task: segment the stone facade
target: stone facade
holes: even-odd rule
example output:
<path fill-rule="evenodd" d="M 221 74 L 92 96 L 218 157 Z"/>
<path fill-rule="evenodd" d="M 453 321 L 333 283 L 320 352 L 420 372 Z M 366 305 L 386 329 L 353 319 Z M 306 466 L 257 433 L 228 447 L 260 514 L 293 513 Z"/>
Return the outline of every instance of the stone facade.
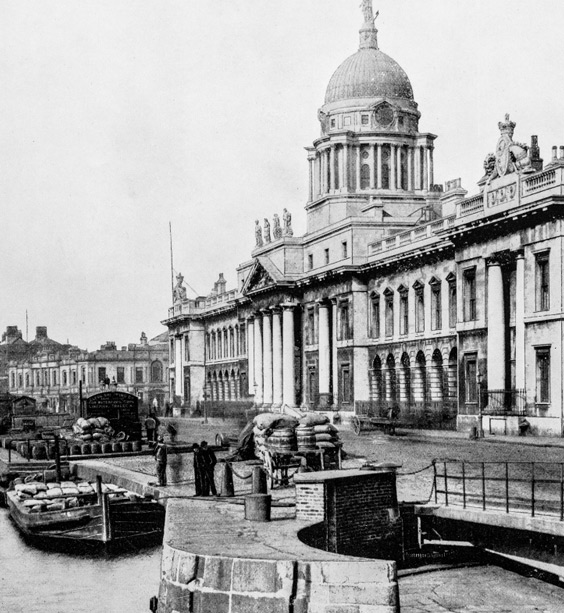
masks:
<path fill-rule="evenodd" d="M 165 322 L 170 332 L 172 392 L 180 405 L 192 406 L 203 400 L 216 405 L 243 402 L 265 408 L 295 407 L 352 412 L 400 407 L 400 420 L 422 427 L 470 428 L 479 424 L 493 431 L 518 433 L 520 419 L 528 420 L 532 433 L 562 435 L 563 360 L 562 217 L 560 206 L 564 183 L 564 148 L 554 148 L 550 162 L 544 166 L 535 135 L 529 147 L 513 141 L 514 124 L 508 116 L 499 123 L 500 139 L 486 159 L 476 195 L 469 197 L 458 179 L 435 185 L 433 155 L 435 135 L 418 132 L 419 111 L 407 76 L 398 64 L 379 49 L 374 24 L 363 24 L 360 47 L 333 75 L 319 115 L 321 134 L 308 149 L 309 197 L 306 207 L 307 232 L 295 237 L 285 215 L 285 229 L 264 241 L 260 222 L 256 222 L 256 244 L 250 259 L 237 267 L 237 288 L 227 292 L 222 274 L 209 295 L 190 300 L 180 290 Z"/>

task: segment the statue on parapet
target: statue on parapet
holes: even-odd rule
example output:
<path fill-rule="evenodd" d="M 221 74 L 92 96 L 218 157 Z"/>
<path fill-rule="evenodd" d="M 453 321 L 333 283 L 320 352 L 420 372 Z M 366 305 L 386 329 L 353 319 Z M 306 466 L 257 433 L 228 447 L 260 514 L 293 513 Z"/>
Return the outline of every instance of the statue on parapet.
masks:
<path fill-rule="evenodd" d="M 270 243 L 271 241 L 270 227 L 270 223 L 267 218 L 264 218 L 264 227 L 263 234 L 265 243 Z"/>
<path fill-rule="evenodd" d="M 283 210 L 283 236 L 293 236 L 293 231 L 291 225 L 291 215 L 289 211 L 285 208 Z"/>
<path fill-rule="evenodd" d="M 255 220 L 255 229 L 256 247 L 263 247 L 262 229 L 260 225 L 259 220 Z"/>
<path fill-rule="evenodd" d="M 182 301 L 186 299 L 187 295 L 187 291 L 183 284 L 184 278 L 182 274 L 178 273 L 177 277 L 176 275 L 177 282 L 173 289 L 173 301 L 174 303 Z"/>
<path fill-rule="evenodd" d="M 282 230 L 279 216 L 275 213 L 273 216 L 273 240 L 281 239 L 282 235 Z"/>

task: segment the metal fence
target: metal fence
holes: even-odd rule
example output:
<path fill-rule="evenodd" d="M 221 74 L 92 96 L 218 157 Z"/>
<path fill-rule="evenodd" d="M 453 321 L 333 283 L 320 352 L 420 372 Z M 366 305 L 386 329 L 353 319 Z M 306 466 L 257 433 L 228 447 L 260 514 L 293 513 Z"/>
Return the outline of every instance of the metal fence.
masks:
<path fill-rule="evenodd" d="M 524 389 L 498 390 L 491 390 L 487 389 L 487 403 L 482 414 L 489 415 L 524 415 L 526 412 L 526 393 Z"/>
<path fill-rule="evenodd" d="M 431 429 L 456 430 L 457 404 L 456 400 L 443 400 L 441 401 L 415 402 L 359 401 L 355 401 L 355 415 L 366 417 L 386 417 L 390 408 L 399 407 L 399 425 L 405 427 Z"/>
<path fill-rule="evenodd" d="M 436 504 L 466 508 L 480 508 L 484 511 L 488 510 L 503 511 L 507 513 L 523 513 L 531 516 L 542 515 L 557 517 L 564 522 L 564 463 L 532 462 L 495 462 L 437 461 L 434 464 L 434 495 Z"/>

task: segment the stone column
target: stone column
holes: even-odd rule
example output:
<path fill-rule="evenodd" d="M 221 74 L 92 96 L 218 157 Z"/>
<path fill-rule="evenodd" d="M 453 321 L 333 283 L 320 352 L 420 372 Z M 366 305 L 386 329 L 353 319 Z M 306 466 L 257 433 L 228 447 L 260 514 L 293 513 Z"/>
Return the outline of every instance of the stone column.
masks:
<path fill-rule="evenodd" d="M 336 188 L 335 173 L 335 157 L 336 153 L 335 150 L 335 146 L 331 146 L 329 156 L 329 178 L 330 180 L 329 189 L 332 193 Z"/>
<path fill-rule="evenodd" d="M 356 159 L 356 191 L 359 192 L 361 188 L 361 147 L 359 144 L 356 148 L 357 152 Z"/>
<path fill-rule="evenodd" d="M 330 389 L 330 371 L 331 353 L 330 338 L 329 307 L 330 305 L 325 302 L 319 302 L 319 342 L 318 346 L 319 368 L 319 407 L 322 409 L 329 407 L 332 403 Z"/>
<path fill-rule="evenodd" d="M 420 146 L 416 146 L 414 152 L 414 160 L 415 190 L 422 190 L 421 177 L 421 150 Z"/>
<path fill-rule="evenodd" d="M 183 376 L 182 353 L 182 336 L 178 334 L 175 338 L 175 395 L 183 399 Z"/>
<path fill-rule="evenodd" d="M 317 180 L 317 195 L 321 197 L 322 193 L 322 153 L 318 153 L 316 160 L 316 164 L 317 168 L 316 172 Z"/>
<path fill-rule="evenodd" d="M 524 322 L 525 308 L 525 264 L 523 251 L 517 254 L 516 265 L 515 313 L 515 380 L 516 388 L 521 390 L 525 389 L 525 326 Z"/>
<path fill-rule="evenodd" d="M 254 375 L 253 386 L 256 390 L 255 395 L 255 406 L 262 406 L 263 402 L 263 345 L 261 323 L 260 315 L 256 314 L 254 322 Z"/>
<path fill-rule="evenodd" d="M 282 334 L 282 317 L 280 308 L 275 307 L 272 312 L 272 351 L 273 381 L 273 408 L 279 408 L 282 406 L 283 398 L 282 386 L 283 376 L 282 363 L 283 365 Z"/>
<path fill-rule="evenodd" d="M 376 186 L 375 179 L 376 175 L 375 171 L 376 157 L 376 145 L 372 144 L 370 148 L 371 149 L 370 162 L 370 188 L 371 190 L 375 189 L 375 184 Z"/>
<path fill-rule="evenodd" d="M 427 147 L 424 147 L 422 152 L 423 156 L 423 187 L 424 191 L 429 189 L 428 162 L 428 151 Z"/>
<path fill-rule="evenodd" d="M 333 405 L 337 408 L 339 400 L 338 389 L 338 371 L 337 348 L 337 299 L 331 299 L 332 318 L 331 319 L 331 356 L 332 390 L 332 397 Z"/>
<path fill-rule="evenodd" d="M 265 310 L 262 311 L 263 323 L 263 406 L 270 407 L 273 401 L 273 394 L 272 343 L 271 316 L 270 311 Z"/>
<path fill-rule="evenodd" d="M 341 188 L 348 192 L 349 182 L 349 145 L 345 143 L 343 146 L 342 164 L 341 183 Z"/>
<path fill-rule="evenodd" d="M 487 297 L 488 303 L 487 314 L 488 318 L 487 325 L 488 329 L 487 340 L 487 385 L 489 390 L 505 390 L 505 367 L 506 363 L 505 346 L 504 296 L 503 291 L 502 272 L 500 264 L 497 260 L 492 258 L 487 263 L 488 292 Z"/>
<path fill-rule="evenodd" d="M 396 161 L 397 167 L 397 188 L 399 191 L 402 187 L 402 172 L 401 159 L 402 147 L 398 145 L 397 148 L 397 157 Z"/>
<path fill-rule="evenodd" d="M 283 317 L 283 337 L 282 341 L 283 353 L 282 359 L 283 363 L 282 367 L 283 373 L 283 404 L 291 407 L 295 407 L 295 387 L 294 340 L 294 309 L 295 305 L 286 303 L 283 307 L 282 319 Z"/>
<path fill-rule="evenodd" d="M 313 201 L 314 197 L 314 188 L 313 184 L 314 172 L 313 164 L 314 166 L 314 161 L 313 157 L 308 159 L 309 163 L 309 202 Z"/>
<path fill-rule="evenodd" d="M 395 171 L 396 159 L 396 147 L 392 144 L 390 147 L 390 164 L 389 181 L 390 189 L 395 191 L 396 187 L 396 175 Z"/>
<path fill-rule="evenodd" d="M 431 188 L 434 183 L 434 167 L 433 152 L 434 148 L 429 146 L 429 184 Z"/>
<path fill-rule="evenodd" d="M 248 395 L 250 396 L 254 395 L 254 325 L 254 319 L 250 316 L 247 320 L 246 330 L 247 338 L 246 346 L 247 344 L 248 366 Z"/>
<path fill-rule="evenodd" d="M 407 189 L 411 191 L 413 188 L 413 148 L 408 146 L 407 153 Z"/>
<path fill-rule="evenodd" d="M 377 148 L 377 160 L 376 164 L 377 182 L 377 189 L 382 189 L 382 145 L 378 143 Z"/>

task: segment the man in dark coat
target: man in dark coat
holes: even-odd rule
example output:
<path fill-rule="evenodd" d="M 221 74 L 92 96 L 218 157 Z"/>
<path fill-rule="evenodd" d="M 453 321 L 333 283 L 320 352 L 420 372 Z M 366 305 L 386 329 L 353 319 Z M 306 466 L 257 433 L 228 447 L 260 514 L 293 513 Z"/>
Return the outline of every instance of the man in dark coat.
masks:
<path fill-rule="evenodd" d="M 202 489 L 202 496 L 209 496 L 210 490 L 213 496 L 217 496 L 217 492 L 214 479 L 214 470 L 217 460 L 213 451 L 208 446 L 207 440 L 200 442 Z"/>
<path fill-rule="evenodd" d="M 156 421 L 150 412 L 145 421 L 145 425 L 147 437 L 147 442 L 151 442 L 155 441 L 156 427 Z"/>
<path fill-rule="evenodd" d="M 167 486 L 167 477 L 166 473 L 167 467 L 167 449 L 162 436 L 159 436 L 154 451 L 156 463 L 156 469 L 158 480 L 158 486 Z"/>
<path fill-rule="evenodd" d="M 193 464 L 195 484 L 195 496 L 202 496 L 202 466 L 201 449 L 199 443 L 193 443 Z"/>

